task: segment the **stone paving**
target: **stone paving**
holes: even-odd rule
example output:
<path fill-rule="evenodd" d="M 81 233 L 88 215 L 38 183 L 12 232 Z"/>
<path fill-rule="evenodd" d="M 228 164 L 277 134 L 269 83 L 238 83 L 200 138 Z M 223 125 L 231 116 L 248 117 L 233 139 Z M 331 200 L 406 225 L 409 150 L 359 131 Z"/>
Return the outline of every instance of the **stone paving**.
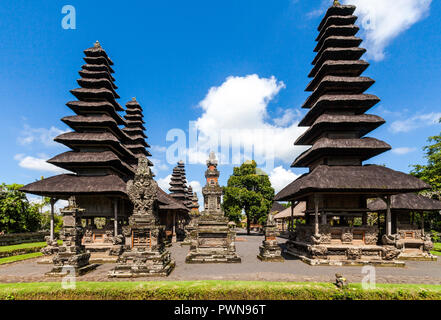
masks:
<path fill-rule="evenodd" d="M 175 244 L 170 249 L 173 258 L 176 262 L 176 268 L 168 278 L 137 278 L 136 281 L 167 280 L 221 280 L 268 281 L 326 282 L 335 281 L 335 273 L 341 273 L 351 282 L 361 282 L 364 276 L 361 272 L 361 267 L 314 266 L 310 266 L 297 259 L 287 256 L 285 262 L 262 262 L 256 258 L 259 251 L 259 246 L 263 240 L 263 236 L 255 234 L 249 236 L 239 233 L 236 245 L 238 254 L 242 257 L 242 264 L 186 264 L 185 260 L 189 247 Z M 377 283 L 412 283 L 441 284 L 441 259 L 437 262 L 406 261 L 406 268 L 382 267 L 376 268 Z M 25 282 L 60 281 L 60 279 L 44 277 L 44 273 L 51 269 L 50 265 L 37 264 L 37 259 L 33 259 L 0 266 L 0 282 Z M 115 264 L 102 264 L 94 271 L 80 277 L 77 281 L 131 281 L 136 279 L 107 279 L 107 272 L 113 268 Z M 286 240 L 279 237 L 279 243 L 283 244 Z"/>

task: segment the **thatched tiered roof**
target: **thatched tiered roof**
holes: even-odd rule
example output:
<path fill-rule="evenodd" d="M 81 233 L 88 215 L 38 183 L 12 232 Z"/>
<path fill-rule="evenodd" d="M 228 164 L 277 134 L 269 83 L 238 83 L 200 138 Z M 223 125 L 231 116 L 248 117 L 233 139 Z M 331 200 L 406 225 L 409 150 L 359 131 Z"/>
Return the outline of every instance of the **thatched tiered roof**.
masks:
<path fill-rule="evenodd" d="M 172 176 L 171 178 L 169 192 L 170 190 L 170 196 L 179 201 L 187 207 L 189 199 L 187 183 L 186 178 L 185 165 L 183 161 L 179 161 L 177 165 L 173 170 Z"/>
<path fill-rule="evenodd" d="M 86 63 L 79 73 L 81 77 L 77 82 L 81 87 L 70 91 L 78 100 L 66 104 L 76 115 L 65 117 L 61 120 L 74 131 L 59 135 L 54 140 L 70 148 L 71 150 L 51 158 L 48 162 L 61 168 L 71 171 L 76 174 L 65 174 L 38 181 L 22 188 L 26 192 L 48 196 L 61 197 L 84 194 L 94 194 L 125 195 L 125 183 L 134 176 L 134 170 L 133 163 L 137 163 L 137 155 L 126 146 L 133 138 L 121 130 L 119 126 L 128 124 L 118 113 L 124 110 L 115 99 L 120 98 L 116 92 L 117 87 L 114 83 L 112 61 L 97 41 L 94 46 L 84 51 Z"/>
<path fill-rule="evenodd" d="M 441 202 L 436 200 L 431 199 L 427 197 L 413 193 L 407 193 L 395 195 L 391 197 L 391 209 L 401 211 L 441 211 Z M 386 203 L 382 199 L 378 199 L 368 204 L 368 208 L 374 212 L 385 212 L 387 209 Z"/>
<path fill-rule="evenodd" d="M 144 125 L 142 108 L 136 99 L 137 98 L 131 98 L 133 99 L 126 104 L 126 114 L 124 117 L 126 121 L 126 127 L 122 130 L 131 138 L 124 143 L 127 148 L 137 157 L 144 157 L 151 156 L 151 153 L 145 148 L 149 148 L 151 146 L 145 140 L 147 137 L 144 132 L 145 128 Z M 153 164 L 149 159 L 149 166 L 153 166 Z M 137 161 L 135 161 L 132 165 L 136 165 Z"/>
<path fill-rule="evenodd" d="M 405 174 L 377 166 L 363 166 L 363 162 L 386 151 L 390 150 L 391 146 L 380 140 L 365 136 L 386 122 L 380 116 L 364 114 L 381 100 L 378 97 L 365 93 L 376 81 L 362 75 L 370 63 L 360 59 L 366 50 L 358 47 L 363 40 L 355 36 L 360 29 L 354 24 L 358 18 L 354 16 L 355 6 L 343 5 L 336 2 L 326 13 L 318 28 L 317 46 L 314 50 L 317 54 L 312 63 L 313 67 L 309 75 L 312 79 L 305 90 L 312 92 L 303 105 L 308 111 L 299 126 L 310 126 L 305 133 L 296 140 L 295 145 L 313 145 L 292 162 L 292 167 L 309 167 L 310 172 L 302 176 L 278 193 L 275 199 L 280 201 L 299 200 L 308 193 L 325 192 L 353 192 L 371 194 L 392 194 L 424 190 L 430 186 L 420 180 Z"/>

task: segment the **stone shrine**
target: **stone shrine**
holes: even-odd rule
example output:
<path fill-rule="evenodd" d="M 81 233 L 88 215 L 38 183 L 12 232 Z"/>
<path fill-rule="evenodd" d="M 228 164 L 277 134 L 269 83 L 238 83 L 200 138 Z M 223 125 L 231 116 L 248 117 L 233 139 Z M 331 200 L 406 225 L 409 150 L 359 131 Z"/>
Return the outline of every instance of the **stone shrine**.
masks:
<path fill-rule="evenodd" d="M 61 238 L 63 241 L 63 245 L 59 247 L 58 252 L 53 259 L 54 266 L 50 272 L 46 273 L 47 276 L 59 276 L 74 275 L 82 275 L 94 269 L 99 265 L 95 264 L 89 264 L 90 255 L 82 244 L 82 238 L 84 234 L 84 229 L 81 224 L 81 214 L 85 210 L 78 208 L 74 197 L 69 198 L 69 199 L 69 205 L 65 208 L 61 210 L 63 217 L 63 227 L 61 233 Z"/>
<path fill-rule="evenodd" d="M 267 221 L 264 227 L 264 232 L 265 236 L 264 240 L 259 248 L 260 252 L 257 256 L 259 260 L 267 262 L 284 262 L 284 258 L 281 255 L 282 251 L 280 247 L 277 242 L 277 237 L 279 234 L 275 221 L 272 215 L 269 213 Z"/>
<path fill-rule="evenodd" d="M 205 173 L 206 181 L 206 185 L 203 189 L 204 203 L 204 209 L 195 223 L 195 229 L 190 231 L 190 236 L 191 242 L 190 251 L 186 258 L 186 263 L 241 263 L 241 258 L 236 254 L 235 241 L 235 232 L 230 226 L 221 207 L 221 203 L 222 189 L 218 182 L 220 173 L 217 169 L 217 161 L 214 152 L 211 152 L 206 164 L 208 168 Z"/>
<path fill-rule="evenodd" d="M 165 249 L 165 227 L 159 225 L 159 221 L 157 197 L 157 184 L 153 179 L 151 170 L 148 164 L 148 160 L 144 157 L 139 159 L 137 171 L 134 180 L 129 181 L 127 185 L 127 193 L 134 206 L 134 213 L 129 219 L 129 225 L 123 227 L 123 233 L 125 240 L 126 251 L 119 256 L 116 267 L 109 273 L 109 277 L 117 277 L 121 278 L 130 277 L 163 276 L 168 276 L 175 266 L 175 262 L 171 258 L 170 252 Z"/>

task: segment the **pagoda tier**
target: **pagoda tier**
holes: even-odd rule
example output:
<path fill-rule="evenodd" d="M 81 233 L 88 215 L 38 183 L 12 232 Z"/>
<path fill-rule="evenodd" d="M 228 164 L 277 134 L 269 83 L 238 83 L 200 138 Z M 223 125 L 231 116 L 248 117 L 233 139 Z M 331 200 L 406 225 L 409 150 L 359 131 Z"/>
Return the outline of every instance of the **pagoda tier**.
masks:
<path fill-rule="evenodd" d="M 143 125 L 143 109 L 135 98 L 131 98 L 133 99 L 126 104 L 126 114 L 124 117 L 126 122 L 126 126 L 123 129 L 124 134 L 130 139 L 124 141 L 124 145 L 137 157 L 144 156 L 151 156 L 151 153 L 145 148 L 150 148 L 150 145 L 145 140 L 147 137 L 144 132 L 145 128 Z M 136 120 L 131 119 L 131 115 L 135 113 L 136 115 Z M 149 166 L 153 166 L 153 164 L 149 159 Z M 131 163 L 136 166 L 137 162 Z"/>
<path fill-rule="evenodd" d="M 379 101 L 377 97 L 363 93 L 376 82 L 370 78 L 361 76 L 369 65 L 366 61 L 359 60 L 366 50 L 358 47 L 363 40 L 355 36 L 360 29 L 354 25 L 356 19 L 353 15 L 355 7 L 349 6 L 335 5 L 329 9 L 324 20 L 320 25 L 315 51 L 317 55 L 312 62 L 314 66 L 309 76 L 314 79 L 307 86 L 306 91 L 313 91 L 302 107 L 310 110 L 300 124 L 300 126 L 310 126 L 306 132 L 296 141 L 295 145 L 313 145 L 310 149 L 301 154 L 293 163 L 291 167 L 308 167 L 312 169 L 319 165 L 362 165 L 362 162 L 391 149 L 389 145 L 381 140 L 363 137 L 383 124 L 384 120 L 377 116 L 363 114 Z"/>

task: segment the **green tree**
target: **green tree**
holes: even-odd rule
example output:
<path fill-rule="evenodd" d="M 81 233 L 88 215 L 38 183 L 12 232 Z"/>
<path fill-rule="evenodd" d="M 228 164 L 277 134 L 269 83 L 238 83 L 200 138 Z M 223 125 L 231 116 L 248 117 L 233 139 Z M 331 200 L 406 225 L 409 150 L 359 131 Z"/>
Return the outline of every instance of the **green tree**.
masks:
<path fill-rule="evenodd" d="M 429 145 L 423 148 L 427 162 L 425 165 L 414 165 L 411 174 L 421 179 L 430 185 L 433 188 L 429 191 L 422 192 L 423 194 L 435 199 L 441 200 L 441 134 L 437 136 L 433 136 L 428 138 Z M 438 212 L 429 214 L 426 214 L 426 219 L 429 223 L 430 228 L 441 232 L 441 218 Z"/>
<path fill-rule="evenodd" d="M 223 188 L 224 193 L 223 200 L 223 208 L 229 219 L 238 223 L 241 219 L 243 211 L 247 218 L 247 233 L 250 234 L 250 226 L 252 221 L 263 224 L 266 220 L 273 202 L 274 194 L 274 190 L 271 186 L 269 178 L 262 170 L 258 169 L 255 161 L 247 161 L 240 166 L 233 169 L 233 175 L 230 176 L 227 186 Z"/>
<path fill-rule="evenodd" d="M 22 185 L 14 184 L 9 185 L 3 184 L 0 187 L 0 231 L 3 231 L 7 233 L 30 232 L 38 231 L 40 229 L 41 221 L 41 216 L 39 212 L 39 205 L 30 203 L 23 192 L 19 191 Z"/>

